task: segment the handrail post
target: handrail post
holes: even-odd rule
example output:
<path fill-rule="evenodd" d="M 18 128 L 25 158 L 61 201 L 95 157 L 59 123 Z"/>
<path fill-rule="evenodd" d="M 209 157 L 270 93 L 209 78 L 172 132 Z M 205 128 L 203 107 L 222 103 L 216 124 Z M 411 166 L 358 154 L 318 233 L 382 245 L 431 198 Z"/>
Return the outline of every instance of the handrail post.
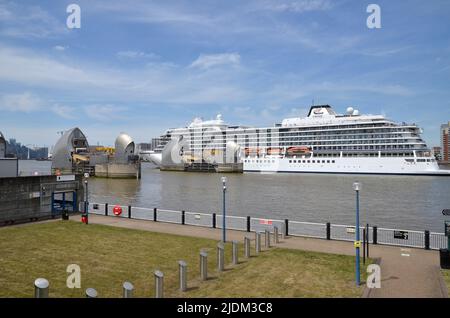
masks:
<path fill-rule="evenodd" d="M 289 220 L 287 219 L 285 219 L 285 230 L 284 234 L 285 232 L 285 236 L 286 238 L 289 234 Z"/>
<path fill-rule="evenodd" d="M 377 230 L 377 226 L 374 226 L 373 229 L 373 244 L 376 245 L 378 244 L 377 239 L 377 232 L 378 234 Z"/>
<path fill-rule="evenodd" d="M 154 208 L 153 211 L 153 221 L 156 222 L 157 222 L 157 208 Z"/>
<path fill-rule="evenodd" d="M 216 213 L 213 213 L 212 216 L 212 227 L 215 228 L 216 228 Z"/>
<path fill-rule="evenodd" d="M 327 222 L 326 225 L 326 238 L 327 240 L 331 240 L 331 226 L 330 222 Z"/>
<path fill-rule="evenodd" d="M 108 216 L 108 203 L 105 203 L 105 212 L 104 210 L 105 216 Z"/>
<path fill-rule="evenodd" d="M 181 219 L 181 224 L 184 225 L 185 225 L 185 212 L 186 211 L 182 210 Z"/>
<path fill-rule="evenodd" d="M 370 229 L 369 224 L 366 224 L 366 228 L 367 242 L 366 240 L 367 244 L 366 248 L 367 252 L 367 257 L 370 258 L 369 250 L 370 242 Z"/>
<path fill-rule="evenodd" d="M 366 228 L 363 228 L 363 264 L 365 264 L 366 256 Z"/>
<path fill-rule="evenodd" d="M 247 232 L 250 232 L 251 230 L 251 217 L 249 216 L 247 216 Z"/>
<path fill-rule="evenodd" d="M 129 205 L 128 208 L 128 218 L 131 219 L 132 209 L 131 205 Z"/>
<path fill-rule="evenodd" d="M 425 234 L 424 238 L 425 242 L 424 240 L 425 249 L 428 250 L 430 249 L 430 233 L 427 229 L 424 233 Z"/>

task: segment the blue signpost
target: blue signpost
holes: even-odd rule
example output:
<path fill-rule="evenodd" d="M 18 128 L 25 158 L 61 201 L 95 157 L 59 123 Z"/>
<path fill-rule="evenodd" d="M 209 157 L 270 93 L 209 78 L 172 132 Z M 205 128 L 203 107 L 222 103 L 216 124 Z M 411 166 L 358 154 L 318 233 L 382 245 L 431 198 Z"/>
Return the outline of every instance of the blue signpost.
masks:
<path fill-rule="evenodd" d="M 356 194 L 356 223 L 355 230 L 356 238 L 355 242 L 356 256 L 356 285 L 359 286 L 360 284 L 360 248 L 361 244 L 360 237 L 359 216 L 359 192 L 361 189 L 361 185 L 358 181 L 353 184 L 353 189 L 355 190 Z"/>

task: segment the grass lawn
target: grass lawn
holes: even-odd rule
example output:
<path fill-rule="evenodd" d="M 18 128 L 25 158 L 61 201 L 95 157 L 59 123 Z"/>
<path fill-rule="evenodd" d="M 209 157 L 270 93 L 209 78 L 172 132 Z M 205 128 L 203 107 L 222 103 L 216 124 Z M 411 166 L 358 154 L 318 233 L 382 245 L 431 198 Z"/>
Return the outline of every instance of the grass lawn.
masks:
<path fill-rule="evenodd" d="M 278 248 L 273 248 L 247 260 L 243 258 L 243 249 L 240 245 L 240 265 L 231 266 L 231 245 L 226 247 L 226 271 L 222 273 L 216 272 L 216 241 L 205 239 L 179 236 L 91 224 L 87 226 L 81 223 L 72 221 L 56 221 L 52 222 L 0 228 L 0 297 L 32 297 L 34 292 L 33 281 L 39 277 L 47 278 L 50 283 L 50 297 L 83 297 L 85 288 L 92 287 L 98 291 L 99 297 L 122 297 L 122 283 L 127 280 L 135 284 L 135 297 L 154 297 L 154 283 L 153 272 L 158 269 L 164 272 L 165 297 L 361 297 L 364 287 L 354 287 L 354 257 L 308 252 Z M 81 268 L 81 289 L 70 289 L 66 287 L 67 274 L 66 269 L 69 264 L 78 264 Z M 188 291 L 184 293 L 178 292 L 178 262 L 181 258 L 188 263 Z M 209 251 L 208 268 L 210 279 L 203 283 L 199 278 L 199 252 L 202 248 Z M 364 281 L 365 267 L 361 272 Z"/>
<path fill-rule="evenodd" d="M 442 270 L 443 278 L 444 276 L 444 280 L 446 283 L 448 292 L 450 295 L 450 270 Z"/>

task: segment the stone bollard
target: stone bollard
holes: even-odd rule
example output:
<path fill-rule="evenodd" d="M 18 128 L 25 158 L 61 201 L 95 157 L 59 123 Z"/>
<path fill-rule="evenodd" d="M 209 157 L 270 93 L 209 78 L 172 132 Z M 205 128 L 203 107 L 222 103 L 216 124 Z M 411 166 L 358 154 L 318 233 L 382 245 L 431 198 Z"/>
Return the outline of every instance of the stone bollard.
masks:
<path fill-rule="evenodd" d="M 261 251 L 261 234 L 260 232 L 256 232 L 255 235 L 256 235 L 255 240 L 255 249 L 257 256 Z"/>
<path fill-rule="evenodd" d="M 224 250 L 224 244 L 220 242 L 217 246 L 217 265 L 218 271 L 224 271 L 225 267 L 224 264 L 225 262 L 224 257 L 225 259 Z"/>
<path fill-rule="evenodd" d="M 275 226 L 274 229 L 274 243 L 277 244 L 279 243 L 279 231 L 277 226 Z"/>
<path fill-rule="evenodd" d="M 34 281 L 35 290 L 35 298 L 48 298 L 49 292 L 49 281 L 44 278 L 39 278 Z"/>
<path fill-rule="evenodd" d="M 237 265 L 239 263 L 238 256 L 238 242 L 236 241 L 232 241 L 232 263 L 233 265 Z"/>
<path fill-rule="evenodd" d="M 124 282 L 123 285 L 123 298 L 133 298 L 133 293 L 134 287 L 132 283 L 128 282 Z"/>
<path fill-rule="evenodd" d="M 244 244 L 245 258 L 250 258 L 251 254 L 250 253 L 250 238 L 246 237 L 244 239 Z"/>
<path fill-rule="evenodd" d="M 205 281 L 206 281 L 208 277 L 207 270 L 208 263 L 207 262 L 207 257 L 208 255 L 206 251 L 201 251 L 200 254 L 200 275 L 202 280 Z"/>
<path fill-rule="evenodd" d="M 98 294 L 96 290 L 93 288 L 87 288 L 85 292 L 86 298 L 97 298 Z"/>
<path fill-rule="evenodd" d="M 160 271 L 158 270 L 154 272 L 155 282 L 155 298 L 163 298 L 163 291 L 164 285 L 163 287 L 164 281 L 164 274 Z"/>
<path fill-rule="evenodd" d="M 265 230 L 265 248 L 270 248 L 270 232 L 269 230 Z"/>
<path fill-rule="evenodd" d="M 177 263 L 179 263 L 179 275 L 180 291 L 185 292 L 187 289 L 187 264 L 185 261 L 181 260 Z"/>

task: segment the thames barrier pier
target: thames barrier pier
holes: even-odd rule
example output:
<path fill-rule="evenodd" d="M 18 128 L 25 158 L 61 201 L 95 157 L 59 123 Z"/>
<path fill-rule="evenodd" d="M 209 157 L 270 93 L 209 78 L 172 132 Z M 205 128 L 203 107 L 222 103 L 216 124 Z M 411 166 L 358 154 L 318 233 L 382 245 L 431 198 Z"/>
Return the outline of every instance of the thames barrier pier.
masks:
<path fill-rule="evenodd" d="M 101 147 L 90 147 L 86 137 L 79 128 L 72 128 L 64 133 L 55 145 L 52 161 L 52 174 L 58 174 L 87 173 L 92 176 L 111 178 L 141 178 L 141 165 L 139 160 L 139 156 L 135 154 L 135 143 L 129 135 L 122 133 L 118 136 L 115 142 L 115 148 Z"/>

